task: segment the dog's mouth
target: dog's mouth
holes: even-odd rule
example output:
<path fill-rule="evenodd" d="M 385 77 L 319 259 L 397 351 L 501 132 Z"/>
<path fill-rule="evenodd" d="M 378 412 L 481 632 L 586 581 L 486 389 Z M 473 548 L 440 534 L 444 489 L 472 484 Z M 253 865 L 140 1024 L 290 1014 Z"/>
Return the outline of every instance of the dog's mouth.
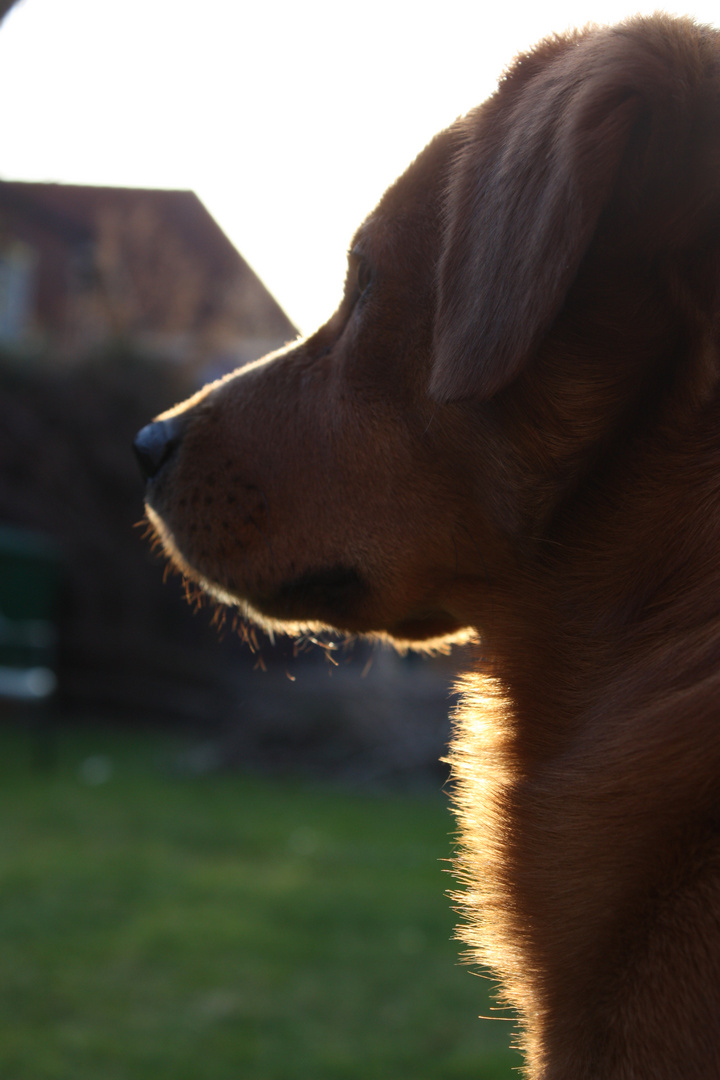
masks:
<path fill-rule="evenodd" d="M 271 621 L 280 629 L 282 623 L 305 624 L 311 622 L 351 630 L 357 621 L 357 614 L 370 596 L 371 588 L 360 573 L 351 566 L 338 564 L 329 567 L 306 570 L 277 584 L 253 587 L 227 575 L 223 560 L 213 559 L 209 560 L 183 552 L 177 538 L 160 515 L 146 502 L 147 519 L 169 559 L 185 577 L 197 583 L 220 603 L 244 608 L 250 617 L 258 616 L 261 622 Z"/>
<path fill-rule="evenodd" d="M 447 613 L 439 610 L 418 611 L 390 625 L 383 619 L 373 619 L 376 597 L 370 584 L 354 567 L 337 565 L 329 568 L 305 571 L 300 575 L 284 582 L 268 596 L 250 599 L 250 605 L 265 617 L 283 624 L 319 623 L 338 630 L 359 633 L 387 635 L 398 643 L 409 645 L 457 637 L 460 628 L 456 620 Z"/>
<path fill-rule="evenodd" d="M 276 582 L 244 580 L 228 572 L 229 563 L 217 553 L 207 559 L 205 551 L 183 551 L 179 542 L 160 514 L 147 502 L 146 507 L 148 518 L 167 555 L 182 574 L 198 584 L 221 604 L 240 608 L 248 618 L 269 630 L 293 633 L 306 629 L 331 628 L 343 632 L 388 636 L 397 642 L 418 647 L 423 643 L 456 638 L 462 628 L 453 616 L 433 604 L 402 613 L 388 608 L 386 591 L 380 590 L 352 564 L 340 562 L 321 567 L 310 567 Z"/>
<path fill-rule="evenodd" d="M 252 605 L 268 616 L 283 620 L 298 621 L 311 619 L 342 627 L 355 618 L 370 594 L 370 586 L 355 568 L 342 564 L 326 568 L 307 570 L 295 577 L 285 580 L 266 595 L 249 598 Z"/>

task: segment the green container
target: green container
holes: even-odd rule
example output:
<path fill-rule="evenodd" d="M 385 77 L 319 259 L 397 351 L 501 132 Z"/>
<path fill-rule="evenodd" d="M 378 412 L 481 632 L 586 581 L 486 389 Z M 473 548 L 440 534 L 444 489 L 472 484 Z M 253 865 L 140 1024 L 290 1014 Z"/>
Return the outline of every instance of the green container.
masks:
<path fill-rule="evenodd" d="M 43 534 L 19 528 L 0 526 L 0 697 L 35 700 L 48 697 L 53 693 L 57 682 L 55 674 L 57 634 L 56 623 L 61 565 L 58 548 L 51 539 Z"/>

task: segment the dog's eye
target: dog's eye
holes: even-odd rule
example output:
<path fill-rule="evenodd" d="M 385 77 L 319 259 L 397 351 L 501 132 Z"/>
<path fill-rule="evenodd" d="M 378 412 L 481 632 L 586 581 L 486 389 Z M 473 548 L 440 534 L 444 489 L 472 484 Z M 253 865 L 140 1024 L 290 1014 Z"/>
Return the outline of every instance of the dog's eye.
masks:
<path fill-rule="evenodd" d="M 372 280 L 371 272 L 367 262 L 363 259 L 359 259 L 357 265 L 356 284 L 359 295 L 363 295 L 370 285 Z"/>

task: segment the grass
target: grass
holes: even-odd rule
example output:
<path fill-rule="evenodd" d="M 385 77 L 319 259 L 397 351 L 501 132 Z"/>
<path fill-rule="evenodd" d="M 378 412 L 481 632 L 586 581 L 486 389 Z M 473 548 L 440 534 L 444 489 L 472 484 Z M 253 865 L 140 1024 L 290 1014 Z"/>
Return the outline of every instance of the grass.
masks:
<path fill-rule="evenodd" d="M 486 983 L 459 967 L 443 862 L 450 850 L 451 818 L 442 800 L 360 795 L 238 775 L 192 778 L 172 774 L 173 744 L 166 738 L 103 732 L 62 732 L 57 765 L 47 773 L 31 767 L 28 736 L 0 728 L 0 1077 L 4 1080 L 427 1080 L 491 1080 L 508 1077 L 519 1059 L 507 1049 L 511 1024 L 475 1019 L 490 1008 Z"/>

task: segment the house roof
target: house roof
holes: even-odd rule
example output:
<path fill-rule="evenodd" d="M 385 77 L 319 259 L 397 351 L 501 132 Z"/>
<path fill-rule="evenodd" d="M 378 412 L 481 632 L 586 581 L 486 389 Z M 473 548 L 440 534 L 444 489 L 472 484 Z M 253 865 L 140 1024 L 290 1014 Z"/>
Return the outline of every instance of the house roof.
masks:
<path fill-rule="evenodd" d="M 96 234 L 99 215 L 111 210 L 123 216 L 132 214 L 139 207 L 147 209 L 180 237 L 186 250 L 193 253 L 202 263 L 207 281 L 220 287 L 231 280 L 241 280 L 245 291 L 250 295 L 260 320 L 281 337 L 293 338 L 298 332 L 284 311 L 229 239 L 194 192 L 185 190 L 146 189 L 6 181 L 0 181 L 0 212 L 12 217 L 13 213 L 33 221 L 36 228 L 53 235 L 62 242 L 78 245 L 92 241 Z"/>

